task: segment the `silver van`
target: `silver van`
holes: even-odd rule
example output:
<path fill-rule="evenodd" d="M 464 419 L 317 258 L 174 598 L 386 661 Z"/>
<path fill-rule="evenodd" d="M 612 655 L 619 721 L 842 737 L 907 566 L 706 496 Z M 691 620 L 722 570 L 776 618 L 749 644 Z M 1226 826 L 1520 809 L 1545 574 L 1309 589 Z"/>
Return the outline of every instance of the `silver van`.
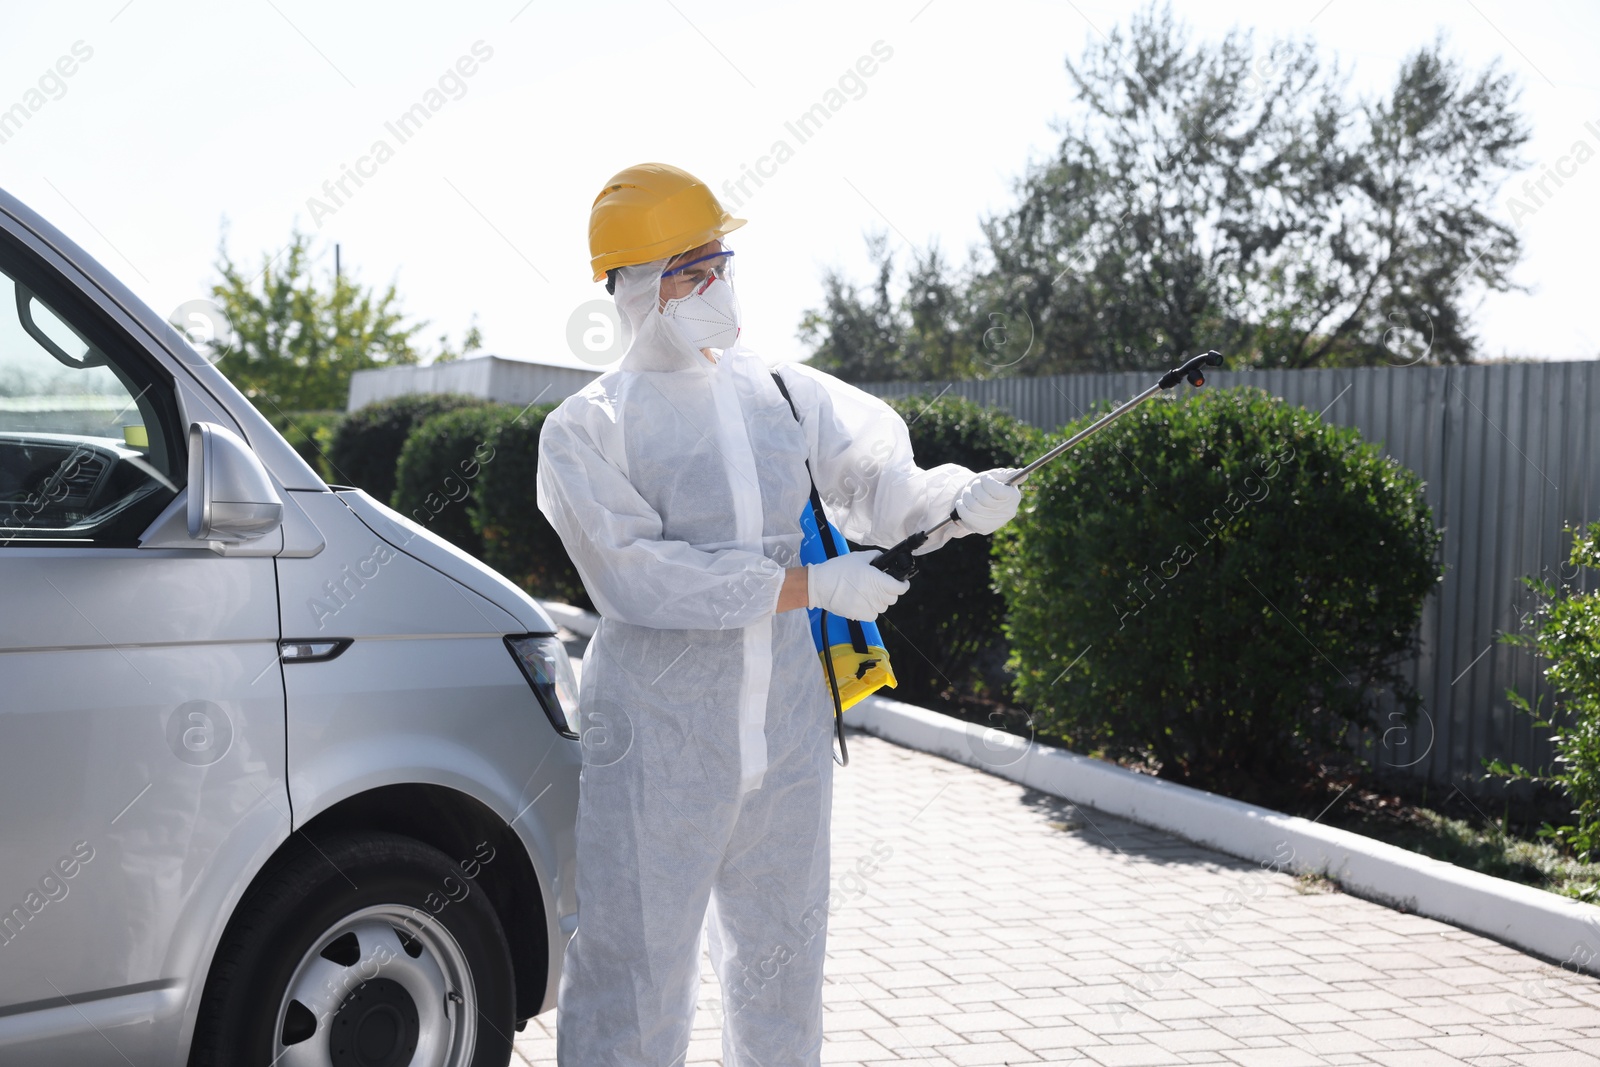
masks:
<path fill-rule="evenodd" d="M 579 748 L 573 670 L 548 614 L 508 580 L 359 490 L 327 485 L 218 370 L 84 251 L 0 190 L 0 1065 L 503 1065 L 522 1021 L 553 1006 L 562 951 L 577 921 L 573 871 Z"/>

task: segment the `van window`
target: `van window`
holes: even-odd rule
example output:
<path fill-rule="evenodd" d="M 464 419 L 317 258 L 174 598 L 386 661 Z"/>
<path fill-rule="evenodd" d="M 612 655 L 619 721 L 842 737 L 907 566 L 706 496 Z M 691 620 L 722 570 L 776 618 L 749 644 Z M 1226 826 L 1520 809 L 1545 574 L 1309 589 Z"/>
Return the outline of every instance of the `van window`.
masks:
<path fill-rule="evenodd" d="M 65 287 L 16 249 L 0 241 L 0 551 L 15 545 L 136 545 L 138 536 L 175 496 L 186 480 L 184 446 L 170 379 L 113 326 L 78 307 Z"/>

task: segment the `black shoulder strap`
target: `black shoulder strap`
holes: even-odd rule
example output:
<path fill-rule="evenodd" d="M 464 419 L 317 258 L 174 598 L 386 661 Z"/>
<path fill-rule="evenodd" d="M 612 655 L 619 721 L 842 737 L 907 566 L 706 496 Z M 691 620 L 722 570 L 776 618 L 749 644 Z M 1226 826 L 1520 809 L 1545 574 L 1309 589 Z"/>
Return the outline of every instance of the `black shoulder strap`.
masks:
<path fill-rule="evenodd" d="M 810 504 L 815 522 L 826 553 L 829 558 L 835 558 L 840 554 L 818 492 L 807 457 L 806 466 L 811 485 Z M 846 620 L 852 646 L 857 653 L 866 654 L 869 650 L 862 626 L 858 620 Z M 780 392 L 790 407 L 797 423 L 801 421 L 796 407 L 781 376 L 777 371 L 772 371 L 772 376 Z"/>
<path fill-rule="evenodd" d="M 833 538 L 807 458 L 805 462 L 811 484 L 810 504 L 825 551 L 829 559 L 840 555 L 838 547 Z M 772 371 L 772 376 L 780 392 L 788 404 L 797 423 L 801 421 L 796 407 L 781 376 L 776 371 Z"/>

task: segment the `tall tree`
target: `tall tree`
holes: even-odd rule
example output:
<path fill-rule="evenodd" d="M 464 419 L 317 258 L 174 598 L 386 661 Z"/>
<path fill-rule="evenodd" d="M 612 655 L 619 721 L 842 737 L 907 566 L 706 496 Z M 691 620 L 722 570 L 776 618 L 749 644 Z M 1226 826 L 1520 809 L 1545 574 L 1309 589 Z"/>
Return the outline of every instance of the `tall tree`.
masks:
<path fill-rule="evenodd" d="M 1484 211 L 1528 138 L 1512 79 L 1493 65 L 1473 75 L 1447 56 L 1442 38 L 1416 51 L 1403 62 L 1391 91 L 1373 100 L 1352 97 L 1336 65 L 1324 68 L 1311 41 L 1275 41 L 1259 52 L 1250 33 L 1232 31 L 1215 47 L 1195 43 L 1166 7 L 1150 6 L 1066 66 L 1079 105 L 1053 157 L 1024 174 L 1014 209 L 987 220 L 970 268 L 949 278 L 931 277 L 923 254 L 897 297 L 880 260 L 875 364 L 894 378 L 932 378 L 926 324 L 917 326 L 920 293 L 950 294 L 944 306 L 961 312 L 940 352 L 969 353 L 974 376 L 1152 368 L 1214 346 L 1244 365 L 1296 367 L 1358 363 L 1460 362 L 1472 358 L 1471 301 L 1481 289 L 1506 290 L 1522 249 L 1516 233 Z M 854 335 L 831 328 L 859 313 L 849 281 L 832 271 L 823 279 L 829 303 L 806 318 L 801 335 L 814 343 L 819 364 L 858 376 Z M 985 351 L 998 321 L 1029 334 L 1030 357 L 1013 363 Z"/>
<path fill-rule="evenodd" d="M 905 376 L 901 371 L 905 325 L 889 291 L 893 275 L 893 258 L 887 247 L 887 236 L 880 233 L 867 236 L 868 251 L 877 275 L 868 295 L 837 270 L 828 270 L 823 277 L 823 308 L 805 312 L 799 331 L 800 340 L 813 348 L 813 363 L 857 380 L 886 380 Z"/>
<path fill-rule="evenodd" d="M 213 297 L 230 321 L 235 335 L 216 365 L 266 413 L 344 408 L 351 375 L 358 369 L 419 363 L 424 355 L 413 341 L 427 322 L 407 322 L 394 284 L 381 292 L 364 286 L 347 271 L 319 280 L 314 274 L 311 236 L 295 231 L 287 247 L 275 256 L 264 257 L 259 271 L 242 270 L 221 247 L 215 267 L 222 279 L 212 288 Z M 452 359 L 482 344 L 475 322 L 456 350 L 441 336 L 437 359 Z"/>
<path fill-rule="evenodd" d="M 875 279 L 866 293 L 837 270 L 827 270 L 823 276 L 824 308 L 805 312 L 797 336 L 813 349 L 813 364 L 855 380 L 890 380 L 898 378 L 936 380 L 983 377 L 985 370 L 1013 361 L 1006 347 L 1011 339 L 998 313 L 991 314 L 977 331 L 971 327 L 984 313 L 972 305 L 973 290 L 965 273 L 952 267 L 935 244 L 924 250 L 913 249 L 901 294 L 892 296 L 896 264 L 885 233 L 868 234 L 868 253 Z"/>

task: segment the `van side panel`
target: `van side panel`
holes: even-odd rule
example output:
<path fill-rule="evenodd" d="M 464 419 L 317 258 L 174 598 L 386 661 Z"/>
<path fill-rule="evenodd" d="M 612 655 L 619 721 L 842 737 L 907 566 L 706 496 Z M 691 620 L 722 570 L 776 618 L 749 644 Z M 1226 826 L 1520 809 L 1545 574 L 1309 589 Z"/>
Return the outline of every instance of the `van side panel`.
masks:
<path fill-rule="evenodd" d="M 274 562 L 267 558 L 223 558 L 206 551 L 9 546 L 0 558 L 0 585 L 6 600 L 29 610 L 0 613 L 0 675 L 6 682 L 0 710 L 0 801 L 6 825 L 0 848 L 0 1062 L 17 1062 L 16 1048 L 34 1049 L 41 1062 L 116 1062 L 143 1049 L 146 1063 L 170 1054 L 181 1025 L 179 1011 L 204 961 L 173 956 L 171 946 L 208 920 L 239 878 L 237 845 L 248 855 L 262 854 L 289 832 Z M 64 1006 L 97 1046 L 94 1058 L 75 1060 L 65 1052 L 79 1039 L 58 1032 Z M 99 1016 L 106 1021 L 101 1037 L 85 1024 Z"/>
<path fill-rule="evenodd" d="M 512 826 L 527 849 L 544 898 L 555 906 L 545 918 L 553 959 L 551 986 L 576 913 L 573 867 L 579 746 L 557 734 L 503 641 L 505 634 L 524 632 L 518 620 L 478 594 L 383 540 L 332 492 L 294 494 L 328 542 L 316 558 L 277 560 L 284 639 L 350 639 L 350 646 L 331 660 L 284 664 L 290 796 L 297 828 L 350 796 L 390 784 L 421 783 L 444 786 L 474 797 Z"/>

